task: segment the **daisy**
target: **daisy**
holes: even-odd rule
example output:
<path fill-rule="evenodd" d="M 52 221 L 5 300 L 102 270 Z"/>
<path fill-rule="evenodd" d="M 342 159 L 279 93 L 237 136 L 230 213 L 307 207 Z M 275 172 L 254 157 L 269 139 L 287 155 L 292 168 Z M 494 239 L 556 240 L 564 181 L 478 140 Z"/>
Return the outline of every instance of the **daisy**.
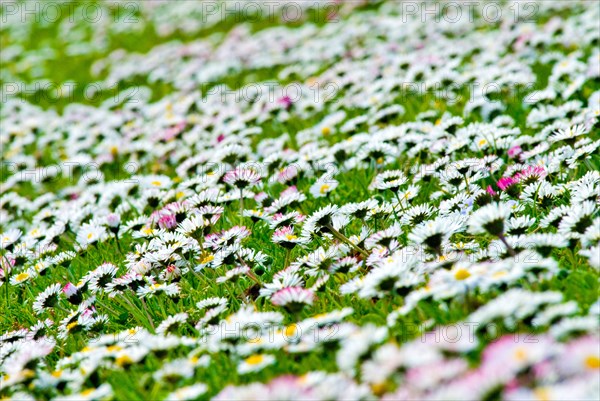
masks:
<path fill-rule="evenodd" d="M 419 224 L 426 220 L 433 215 L 434 211 L 432 206 L 425 204 L 413 206 L 405 210 L 401 218 L 402 224 L 407 225 L 414 226 Z"/>
<path fill-rule="evenodd" d="M 232 186 L 241 190 L 255 185 L 261 180 L 261 176 L 253 169 L 247 168 L 235 168 L 237 169 L 227 172 L 223 178 L 224 182 Z"/>
<path fill-rule="evenodd" d="M 407 179 L 405 175 L 402 171 L 396 170 L 390 170 L 381 173 L 377 175 L 371 184 L 369 188 L 371 189 L 386 190 L 390 190 L 396 193 L 400 188 L 400 187 L 407 183 Z"/>
<path fill-rule="evenodd" d="M 321 179 L 320 177 L 315 183 L 311 185 L 309 191 L 314 198 L 326 197 L 328 194 L 337 188 L 339 182 L 332 178 L 327 178 Z"/>
<path fill-rule="evenodd" d="M 15 275 L 13 275 L 10 279 L 10 284 L 13 285 L 19 285 L 25 283 L 36 276 L 35 270 L 31 271 L 29 268 L 27 271 L 24 271 Z"/>
<path fill-rule="evenodd" d="M 365 240 L 365 248 L 368 250 L 372 249 L 378 246 L 384 247 L 388 249 L 392 252 L 399 246 L 398 239 L 403 233 L 403 232 L 399 224 L 395 224 L 385 230 L 380 231 L 372 235 Z"/>
<path fill-rule="evenodd" d="M 593 218 L 598 212 L 598 207 L 596 203 L 592 201 L 585 201 L 579 205 L 573 206 L 565 214 L 560 221 L 558 228 L 558 233 L 567 237 L 568 238 L 579 238 L 593 223 Z"/>
<path fill-rule="evenodd" d="M 363 202 L 355 203 L 350 203 L 346 204 L 340 208 L 339 212 L 344 215 L 361 220 L 365 219 L 369 211 L 378 206 L 377 200 L 373 199 L 369 199 Z"/>
<path fill-rule="evenodd" d="M 315 297 L 314 293 L 301 287 L 286 287 L 274 293 L 271 297 L 271 302 L 275 305 L 284 307 L 292 313 L 298 312 L 306 305 L 311 305 L 314 303 Z"/>
<path fill-rule="evenodd" d="M 225 298 L 221 297 L 210 297 L 196 303 L 196 307 L 200 310 L 210 307 L 224 305 L 222 306 L 227 306 L 228 302 L 229 301 Z"/>
<path fill-rule="evenodd" d="M 296 211 L 293 211 L 285 214 L 279 213 L 274 214 L 270 219 L 268 217 L 267 219 L 269 222 L 269 227 L 274 230 L 282 226 L 289 226 L 303 222 L 306 217 Z"/>
<path fill-rule="evenodd" d="M 91 272 L 86 275 L 85 280 L 88 284 L 89 288 L 93 294 L 103 291 L 113 279 L 116 275 L 118 268 L 114 265 L 110 263 L 105 263 L 100 266 Z"/>
<path fill-rule="evenodd" d="M 251 209 L 249 210 L 244 210 L 243 215 L 245 217 L 250 217 L 254 224 L 260 220 L 266 220 L 267 218 L 263 210 L 259 209 Z"/>
<path fill-rule="evenodd" d="M 105 227 L 98 225 L 90 223 L 85 223 L 80 228 L 77 233 L 76 241 L 85 249 L 88 245 L 93 244 L 99 241 L 103 241 L 107 235 Z"/>
<path fill-rule="evenodd" d="M 79 305 L 83 300 L 82 293 L 81 289 L 71 283 L 67 283 L 62 289 L 62 291 L 66 298 L 69 302 L 70 303 L 74 305 Z"/>
<path fill-rule="evenodd" d="M 333 217 L 339 213 L 338 207 L 335 205 L 328 205 L 320 209 L 315 212 L 305 220 L 302 231 L 302 236 L 308 238 L 315 236 L 322 232 L 325 228 L 325 232 L 332 226 L 333 222 Z"/>
<path fill-rule="evenodd" d="M 225 276 L 218 277 L 215 281 L 216 283 L 221 284 L 226 282 L 231 281 L 235 282 L 236 281 L 238 277 L 249 275 L 250 269 L 248 266 L 238 266 L 238 267 L 231 269 L 226 272 Z"/>
<path fill-rule="evenodd" d="M 202 383 L 197 383 L 189 386 L 181 387 L 175 391 L 170 393 L 165 397 L 164 401 L 178 401 L 195 400 L 208 391 L 208 386 Z"/>
<path fill-rule="evenodd" d="M 559 129 L 551 136 L 547 139 L 552 143 L 556 143 L 557 142 L 564 141 L 572 146 L 575 142 L 576 138 L 587 133 L 588 130 L 585 125 L 579 124 L 570 127 L 566 129 Z"/>
<path fill-rule="evenodd" d="M 112 388 L 109 384 L 105 383 L 96 388 L 92 387 L 82 390 L 78 393 L 74 393 L 67 396 L 62 396 L 61 399 L 68 401 L 75 401 L 79 400 L 84 401 L 89 401 L 103 399 L 107 399 L 112 398 L 113 394 Z"/>
<path fill-rule="evenodd" d="M 239 374 L 245 374 L 257 372 L 261 370 L 267 366 L 271 365 L 277 361 L 273 355 L 265 354 L 254 354 L 245 359 L 238 365 L 237 370 Z"/>
<path fill-rule="evenodd" d="M 151 284 L 138 288 L 136 292 L 141 298 L 150 297 L 154 295 L 159 295 L 161 292 L 172 298 L 178 298 L 180 291 L 180 289 L 177 283 L 172 283 L 168 284 L 162 283 L 157 283 L 155 284 Z"/>
<path fill-rule="evenodd" d="M 535 218 L 528 216 L 521 216 L 517 217 L 512 217 L 507 220 L 507 224 L 506 228 L 507 234 L 514 235 L 520 235 L 525 233 L 530 228 L 534 226 L 536 222 Z"/>
<path fill-rule="evenodd" d="M 300 275 L 290 267 L 290 268 L 285 269 L 278 272 L 273 276 L 273 281 L 270 283 L 265 283 L 260 290 L 260 297 L 270 297 L 278 291 L 288 287 L 304 287 L 304 281 Z"/>
<path fill-rule="evenodd" d="M 156 333 L 164 335 L 168 333 L 171 333 L 177 330 L 177 328 L 187 322 L 188 314 L 184 312 L 185 313 L 179 313 L 168 317 L 164 320 L 161 323 L 156 329 Z"/>
<path fill-rule="evenodd" d="M 507 203 L 493 203 L 482 207 L 472 214 L 469 219 L 469 232 L 473 234 L 481 234 L 488 233 L 499 237 L 504 235 L 506 222 L 514 210 Z"/>
<path fill-rule="evenodd" d="M 460 221 L 451 217 L 440 217 L 434 220 L 426 221 L 416 226 L 411 232 L 407 238 L 412 242 L 420 245 L 424 245 L 438 255 L 442 255 L 442 245 L 447 242 L 451 236 L 453 234 L 461 229 L 462 225 Z"/>
<path fill-rule="evenodd" d="M 360 264 L 357 258 L 352 256 L 348 256 L 338 260 L 333 263 L 329 269 L 329 273 L 339 273 L 344 274 L 349 272 L 351 273 L 356 271 L 360 268 Z"/>
<path fill-rule="evenodd" d="M 277 230 L 273 233 L 272 240 L 273 242 L 282 246 L 287 249 L 292 249 L 299 244 L 303 245 L 309 242 L 306 237 L 300 237 L 294 234 L 294 230 L 292 226 L 287 226 Z"/>
<path fill-rule="evenodd" d="M 181 222 L 178 226 L 176 230 L 179 233 L 195 238 L 203 236 L 205 233 L 205 231 L 210 225 L 209 221 L 204 219 L 203 215 L 194 215 L 188 217 Z"/>
<path fill-rule="evenodd" d="M 21 230 L 16 228 L 12 228 L 5 232 L 0 234 L 0 248 L 3 249 L 11 250 L 14 244 L 18 241 L 22 234 Z"/>
<path fill-rule="evenodd" d="M 355 158 L 362 161 L 373 161 L 376 167 L 382 167 L 387 164 L 392 163 L 396 158 L 396 148 L 384 142 L 370 142 L 363 146 Z"/>
<path fill-rule="evenodd" d="M 514 179 L 518 182 L 523 184 L 525 186 L 537 181 L 541 181 L 545 177 L 546 177 L 548 173 L 544 167 L 540 166 L 527 166 L 526 168 L 520 171 L 514 175 Z"/>
<path fill-rule="evenodd" d="M 284 209 L 298 206 L 306 200 L 306 196 L 298 191 L 295 186 L 292 186 L 287 189 L 281 193 L 280 197 L 272 202 L 269 206 L 265 208 L 265 212 L 272 215 L 276 213 L 281 213 Z"/>
<path fill-rule="evenodd" d="M 546 233 L 538 233 L 529 235 L 524 238 L 525 246 L 535 249 L 538 253 L 544 257 L 548 257 L 554 249 L 558 249 L 567 247 L 569 243 L 568 238 L 558 234 Z"/>
<path fill-rule="evenodd" d="M 61 286 L 58 282 L 49 286 L 42 292 L 37 296 L 33 304 L 33 309 L 38 316 L 47 309 L 55 307 L 58 303 L 59 298 L 58 297 L 61 290 Z"/>

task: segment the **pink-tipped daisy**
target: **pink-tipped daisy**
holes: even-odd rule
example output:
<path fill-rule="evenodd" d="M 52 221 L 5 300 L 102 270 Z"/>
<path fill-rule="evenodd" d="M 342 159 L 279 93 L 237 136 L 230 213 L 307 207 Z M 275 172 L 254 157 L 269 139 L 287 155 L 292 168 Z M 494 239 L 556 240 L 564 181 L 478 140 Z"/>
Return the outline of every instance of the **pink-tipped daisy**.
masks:
<path fill-rule="evenodd" d="M 271 301 L 274 305 L 283 307 L 292 312 L 298 312 L 306 305 L 312 305 L 315 299 L 315 295 L 312 291 L 299 287 L 287 287 L 278 291 L 271 296 Z"/>

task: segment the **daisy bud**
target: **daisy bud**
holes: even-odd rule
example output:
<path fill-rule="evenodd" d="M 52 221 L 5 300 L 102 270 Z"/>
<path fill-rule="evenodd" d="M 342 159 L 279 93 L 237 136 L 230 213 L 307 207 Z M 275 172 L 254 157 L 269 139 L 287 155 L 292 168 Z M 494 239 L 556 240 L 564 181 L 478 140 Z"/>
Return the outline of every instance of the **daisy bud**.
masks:
<path fill-rule="evenodd" d="M 119 214 L 113 213 L 111 213 L 106 216 L 106 223 L 109 228 L 111 232 L 116 233 L 118 232 L 121 220 L 121 218 Z"/>
<path fill-rule="evenodd" d="M 62 291 L 69 302 L 74 305 L 79 305 L 82 301 L 82 295 L 79 288 L 72 284 L 72 283 L 68 283 L 63 287 Z"/>

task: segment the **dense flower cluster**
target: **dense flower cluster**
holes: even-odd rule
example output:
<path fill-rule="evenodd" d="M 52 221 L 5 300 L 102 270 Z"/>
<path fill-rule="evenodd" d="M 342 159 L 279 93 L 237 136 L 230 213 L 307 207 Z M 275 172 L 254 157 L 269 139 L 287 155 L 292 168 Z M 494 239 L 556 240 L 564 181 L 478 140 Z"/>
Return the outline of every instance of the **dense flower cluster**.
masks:
<path fill-rule="evenodd" d="M 108 55 L 104 35 L 133 29 L 152 30 L 168 40 L 180 29 L 190 35 L 218 27 L 217 17 L 194 14 L 193 2 L 142 2 L 141 24 L 129 26 L 111 17 L 90 34 L 79 21 L 57 24 L 68 52 L 86 51 L 98 58 L 92 68 L 103 88 L 145 78 L 136 99 L 110 99 L 99 106 L 71 103 L 60 113 L 11 96 L 0 110 L 0 140 L 3 158 L 0 204 L 0 306 L 4 317 L 0 326 L 0 396 L 10 399 L 213 399 L 217 400 L 348 399 L 598 399 L 600 373 L 598 275 L 600 268 L 600 50 L 600 9 L 589 2 L 538 2 L 535 22 L 514 19 L 513 4 L 501 4 L 502 19 L 492 24 L 479 14 L 472 20 L 424 22 L 395 2 L 365 6 L 358 1 L 340 8 L 334 23 L 289 26 L 280 21 L 258 29 L 248 22 L 211 36 L 159 44 L 145 53 L 116 51 Z M 4 29 L 13 41 L 7 61 L 17 66 L 31 62 L 36 53 L 21 52 L 27 35 L 12 18 Z M 159 83 L 171 88 L 157 100 L 150 95 Z M 229 87 L 235 77 L 253 86 Z M 324 4 L 305 2 L 304 12 Z M 23 73 L 14 67 L 4 81 Z M 39 74 L 51 74 L 42 63 Z M 285 92 L 291 82 L 297 93 Z"/>

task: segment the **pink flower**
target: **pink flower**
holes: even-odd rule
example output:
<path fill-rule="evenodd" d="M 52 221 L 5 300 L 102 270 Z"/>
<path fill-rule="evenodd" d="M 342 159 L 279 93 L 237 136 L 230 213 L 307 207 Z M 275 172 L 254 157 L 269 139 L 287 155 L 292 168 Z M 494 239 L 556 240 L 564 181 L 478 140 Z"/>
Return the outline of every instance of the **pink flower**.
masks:
<path fill-rule="evenodd" d="M 492 196 L 495 196 L 497 194 L 493 189 L 491 185 L 487 185 L 489 186 L 486 188 L 487 193 Z"/>
<path fill-rule="evenodd" d="M 515 184 L 517 181 L 511 177 L 503 177 L 499 179 L 497 184 L 500 189 L 504 191 L 509 187 Z"/>
<path fill-rule="evenodd" d="M 218 134 L 217 141 L 218 143 L 222 142 L 225 138 L 225 135 L 224 134 L 220 134 L 219 136 Z"/>
<path fill-rule="evenodd" d="M 508 155 L 510 158 L 514 158 L 516 157 L 523 152 L 522 148 L 518 145 L 511 147 L 508 151 Z"/>
<path fill-rule="evenodd" d="M 537 180 L 538 179 L 544 178 L 547 174 L 546 170 L 541 166 L 529 166 L 523 170 L 515 175 L 514 178 L 517 182 L 521 182 L 532 178 Z"/>
<path fill-rule="evenodd" d="M 280 194 L 280 196 L 283 197 L 297 193 L 298 193 L 297 187 L 294 185 L 293 185 L 283 190 Z"/>
<path fill-rule="evenodd" d="M 174 126 L 169 128 L 165 131 L 163 135 L 163 139 L 167 141 L 171 140 L 177 136 L 178 134 L 182 132 L 185 127 L 185 123 L 181 122 Z"/>
<path fill-rule="evenodd" d="M 277 101 L 281 104 L 282 104 L 285 109 L 289 109 L 292 104 L 292 101 L 290 97 L 288 96 L 284 96 Z"/>
<path fill-rule="evenodd" d="M 159 227 L 165 229 L 172 229 L 176 227 L 177 223 L 175 215 L 169 214 L 168 215 L 164 215 L 159 218 L 158 223 Z"/>

